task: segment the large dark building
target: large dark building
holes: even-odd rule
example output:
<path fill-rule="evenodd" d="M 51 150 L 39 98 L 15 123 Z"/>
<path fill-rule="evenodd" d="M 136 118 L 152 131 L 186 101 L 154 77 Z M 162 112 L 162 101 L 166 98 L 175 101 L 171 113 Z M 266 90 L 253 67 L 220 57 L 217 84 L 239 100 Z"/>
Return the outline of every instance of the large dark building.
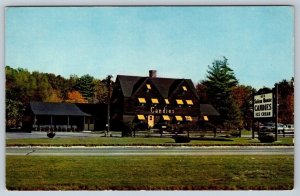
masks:
<path fill-rule="evenodd" d="M 168 125 L 172 126 L 187 123 L 195 123 L 199 120 L 200 112 L 200 102 L 195 87 L 190 79 L 184 79 L 164 78 L 156 77 L 156 71 L 149 71 L 149 77 L 130 76 L 120 75 L 117 76 L 111 100 L 111 109 L 112 122 L 121 122 L 125 123 L 136 122 L 143 122 L 147 124 L 149 128 L 159 125 Z"/>
<path fill-rule="evenodd" d="M 102 104 L 57 103 L 37 102 L 30 102 L 25 112 L 23 119 L 23 128 L 29 130 L 47 130 L 51 129 L 57 131 L 77 131 L 86 130 L 95 131 L 106 130 L 108 125 L 107 120 L 110 119 L 110 129 L 118 131 L 123 130 L 124 126 L 141 125 L 145 128 L 168 128 L 175 129 L 183 125 L 199 125 L 199 121 L 208 121 L 219 116 L 219 114 L 211 104 L 201 104 L 194 85 L 190 79 L 161 78 L 156 76 L 156 71 L 151 70 L 148 77 L 117 75 L 110 101 L 110 105 Z M 108 119 L 108 108 L 110 108 L 110 116 Z"/>

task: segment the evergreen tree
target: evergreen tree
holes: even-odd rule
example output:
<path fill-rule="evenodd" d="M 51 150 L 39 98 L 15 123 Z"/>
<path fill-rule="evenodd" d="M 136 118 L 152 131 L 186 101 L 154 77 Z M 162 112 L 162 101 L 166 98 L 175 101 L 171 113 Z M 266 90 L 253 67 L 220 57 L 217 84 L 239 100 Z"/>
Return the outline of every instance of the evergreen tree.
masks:
<path fill-rule="evenodd" d="M 86 100 L 88 100 L 89 103 L 91 103 L 93 102 L 95 86 L 94 83 L 94 78 L 91 76 L 87 74 L 88 75 L 84 75 L 76 80 L 75 90 L 78 90 Z"/>
<path fill-rule="evenodd" d="M 232 97 L 232 92 L 233 88 L 239 83 L 235 76 L 233 70 L 229 67 L 228 60 L 224 56 L 222 60 L 215 60 L 212 64 L 212 66 L 208 66 L 209 69 L 207 73 L 207 79 L 201 82 L 205 87 L 208 96 L 211 103 L 219 112 L 221 116 L 221 120 L 223 124 L 226 123 L 226 126 L 237 127 L 240 123 L 240 113 L 237 105 Z"/>

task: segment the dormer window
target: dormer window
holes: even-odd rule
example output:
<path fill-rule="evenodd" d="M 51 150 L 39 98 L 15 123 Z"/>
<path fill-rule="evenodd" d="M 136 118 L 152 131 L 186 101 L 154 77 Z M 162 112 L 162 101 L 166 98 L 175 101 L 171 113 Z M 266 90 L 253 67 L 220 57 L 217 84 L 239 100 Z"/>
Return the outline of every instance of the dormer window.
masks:
<path fill-rule="evenodd" d="M 208 121 L 208 119 L 209 121 L 208 116 L 203 116 L 204 121 Z"/>
<path fill-rule="evenodd" d="M 146 84 L 147 90 L 151 90 L 152 88 L 150 84 Z"/>
<path fill-rule="evenodd" d="M 168 99 L 165 99 L 165 104 L 168 104 L 166 105 L 170 104 Z"/>
<path fill-rule="evenodd" d="M 151 98 L 151 102 L 154 104 L 158 104 L 159 102 L 157 98 Z"/>
<path fill-rule="evenodd" d="M 187 91 L 187 87 L 186 86 L 182 86 L 183 91 Z"/>

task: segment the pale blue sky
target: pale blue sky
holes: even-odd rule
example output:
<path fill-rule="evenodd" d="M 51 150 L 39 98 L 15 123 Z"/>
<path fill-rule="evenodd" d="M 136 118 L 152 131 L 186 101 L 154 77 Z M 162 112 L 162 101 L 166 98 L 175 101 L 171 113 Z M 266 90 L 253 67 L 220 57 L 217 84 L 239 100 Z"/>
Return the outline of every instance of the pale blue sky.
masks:
<path fill-rule="evenodd" d="M 286 79 L 290 80 L 294 73 L 294 12 L 292 7 L 286 6 L 275 6 L 213 7 L 208 6 L 204 7 L 59 7 L 26 7 L 12 7 L 6 9 L 5 64 L 15 68 L 19 67 L 26 68 L 30 71 L 50 72 L 68 77 L 72 74 L 80 75 L 89 74 L 101 80 L 110 74 L 115 76 L 119 74 L 147 76 L 149 69 L 157 69 L 159 77 L 190 78 L 195 83 L 206 78 L 208 67 L 216 59 L 222 59 L 222 56 L 226 56 L 240 83 L 258 88 L 265 86 L 273 87 L 274 83 Z"/>

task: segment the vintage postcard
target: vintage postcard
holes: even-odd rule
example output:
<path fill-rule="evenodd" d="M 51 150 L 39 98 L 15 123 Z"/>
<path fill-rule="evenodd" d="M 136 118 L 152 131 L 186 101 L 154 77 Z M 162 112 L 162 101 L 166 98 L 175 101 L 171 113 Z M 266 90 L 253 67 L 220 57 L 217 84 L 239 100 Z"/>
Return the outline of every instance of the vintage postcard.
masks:
<path fill-rule="evenodd" d="M 11 190 L 210 190 L 292 190 L 294 185 L 294 6 L 123 6 L 69 7 L 5 7 L 5 33 L 6 125 L 6 189 Z"/>

